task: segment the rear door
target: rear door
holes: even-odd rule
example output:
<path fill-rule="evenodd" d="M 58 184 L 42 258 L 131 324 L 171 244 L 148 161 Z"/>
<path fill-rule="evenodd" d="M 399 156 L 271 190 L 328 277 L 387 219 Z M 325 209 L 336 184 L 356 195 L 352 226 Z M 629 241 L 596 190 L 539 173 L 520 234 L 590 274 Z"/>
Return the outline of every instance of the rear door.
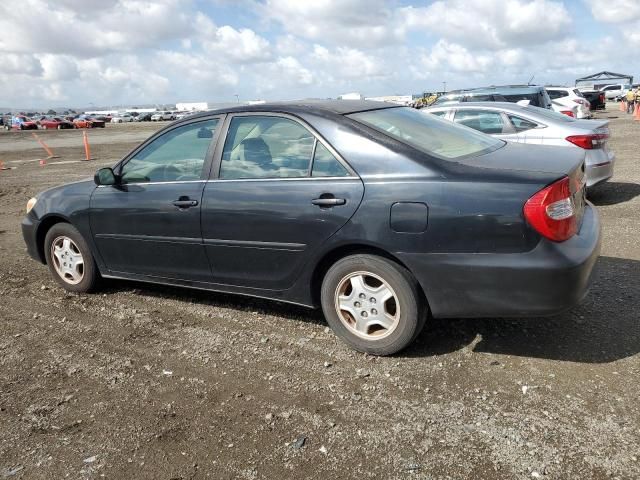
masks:
<path fill-rule="evenodd" d="M 258 114 L 239 114 L 228 117 L 225 136 L 218 144 L 211 180 L 207 184 L 203 194 L 202 221 L 203 240 L 211 266 L 213 282 L 260 289 L 282 290 L 291 287 L 305 263 L 318 248 L 347 222 L 359 206 L 364 190 L 362 181 L 334 149 L 316 134 L 309 126 L 298 119 L 287 115 L 262 113 Z"/>

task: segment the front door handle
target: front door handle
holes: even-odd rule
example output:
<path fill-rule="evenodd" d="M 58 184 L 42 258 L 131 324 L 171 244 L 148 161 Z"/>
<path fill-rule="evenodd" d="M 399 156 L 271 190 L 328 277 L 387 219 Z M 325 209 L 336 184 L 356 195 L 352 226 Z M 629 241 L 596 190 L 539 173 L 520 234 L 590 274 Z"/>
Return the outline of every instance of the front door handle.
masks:
<path fill-rule="evenodd" d="M 179 208 L 188 208 L 193 207 L 198 205 L 198 201 L 196 200 L 192 200 L 187 197 L 180 197 L 180 199 L 173 201 L 173 205 Z"/>
<path fill-rule="evenodd" d="M 312 199 L 311 203 L 318 206 L 326 208 L 346 204 L 346 199 L 340 198 L 335 198 L 329 197 L 331 198 L 322 198 Z"/>

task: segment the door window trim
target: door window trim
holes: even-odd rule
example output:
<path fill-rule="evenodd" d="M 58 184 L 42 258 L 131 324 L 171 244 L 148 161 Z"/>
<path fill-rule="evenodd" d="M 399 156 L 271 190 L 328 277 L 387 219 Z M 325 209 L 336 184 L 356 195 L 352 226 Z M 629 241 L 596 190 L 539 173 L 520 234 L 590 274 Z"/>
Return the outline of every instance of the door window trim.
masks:
<path fill-rule="evenodd" d="M 218 120 L 215 133 L 209 144 L 200 175 L 200 179 L 196 180 L 171 181 L 161 182 L 135 182 L 125 184 L 127 185 L 145 185 L 176 184 L 206 182 L 207 180 L 222 128 L 226 120 L 227 114 L 216 114 L 190 119 L 186 121 L 175 124 L 171 124 L 155 133 L 141 144 L 128 153 L 124 158 L 114 165 L 113 169 L 117 177 L 121 176 L 122 168 L 141 151 L 161 136 L 174 130 L 189 125 L 214 120 Z"/>
<path fill-rule="evenodd" d="M 287 113 L 273 112 L 264 112 L 256 111 L 254 112 L 240 112 L 227 114 L 222 127 L 218 133 L 217 141 L 208 177 L 208 182 L 236 182 L 259 181 L 275 181 L 326 180 L 334 180 L 343 179 L 350 180 L 361 178 L 342 156 L 312 127 L 306 122 L 299 117 Z M 303 177 L 283 177 L 261 178 L 223 179 L 219 177 L 222 160 L 222 156 L 230 125 L 233 118 L 240 117 L 250 117 L 252 116 L 263 117 L 267 116 L 272 117 L 277 117 L 290 120 L 305 128 L 314 138 L 314 142 L 307 175 Z M 348 176 L 332 177 L 312 177 L 312 172 L 317 144 L 317 141 L 321 143 L 347 171 Z"/>

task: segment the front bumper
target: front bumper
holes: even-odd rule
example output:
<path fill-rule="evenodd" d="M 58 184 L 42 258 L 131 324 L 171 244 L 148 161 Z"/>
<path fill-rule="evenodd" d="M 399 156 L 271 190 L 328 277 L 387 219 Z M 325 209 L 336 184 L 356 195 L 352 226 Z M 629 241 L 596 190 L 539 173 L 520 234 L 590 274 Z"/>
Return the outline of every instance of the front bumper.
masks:
<path fill-rule="evenodd" d="M 585 211 L 581 228 L 578 234 L 565 242 L 557 243 L 542 239 L 532 251 L 524 253 L 500 254 L 483 253 L 445 254 L 398 254 L 399 258 L 411 269 L 423 288 L 434 317 L 445 318 L 525 317 L 557 314 L 579 303 L 588 292 L 592 270 L 600 252 L 601 230 L 598 214 L 594 207 L 588 204 Z"/>
<path fill-rule="evenodd" d="M 46 261 L 38 248 L 37 239 L 37 233 L 39 222 L 27 214 L 22 221 L 22 232 L 29 256 L 41 263 L 46 263 Z"/>

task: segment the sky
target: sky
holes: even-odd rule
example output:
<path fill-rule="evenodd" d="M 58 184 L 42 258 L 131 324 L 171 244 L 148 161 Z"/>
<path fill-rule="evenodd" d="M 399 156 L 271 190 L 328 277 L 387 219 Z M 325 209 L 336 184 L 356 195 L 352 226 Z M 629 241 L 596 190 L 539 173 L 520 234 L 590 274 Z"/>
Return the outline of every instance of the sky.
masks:
<path fill-rule="evenodd" d="M 577 77 L 605 70 L 636 75 L 640 57 L 640 0 L 440 0 L 419 2 L 364 0 L 0 0 L 0 105 L 10 107 L 101 106 L 207 101 L 218 102 L 335 97 L 346 92 L 358 92 L 366 96 L 409 94 L 446 89 L 526 82 L 532 77 L 534 83 L 572 84 Z"/>

